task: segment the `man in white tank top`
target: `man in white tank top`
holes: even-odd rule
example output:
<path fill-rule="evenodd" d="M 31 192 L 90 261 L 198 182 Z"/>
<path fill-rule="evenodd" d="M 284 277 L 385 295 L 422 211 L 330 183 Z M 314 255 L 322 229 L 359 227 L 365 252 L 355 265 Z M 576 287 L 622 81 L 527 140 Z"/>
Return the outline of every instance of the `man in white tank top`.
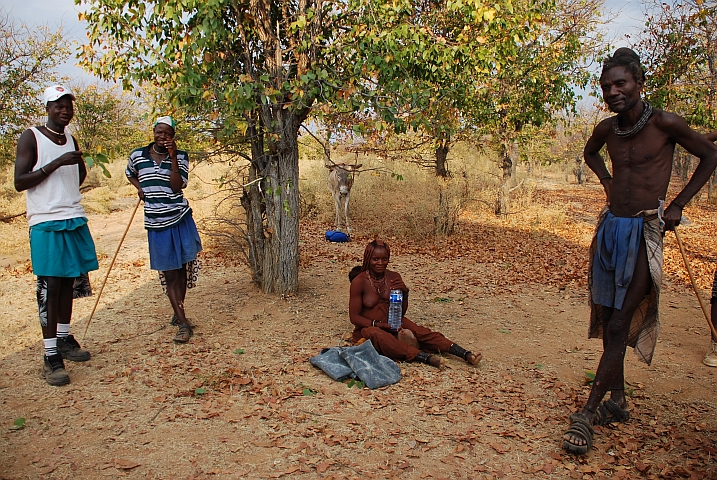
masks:
<path fill-rule="evenodd" d="M 26 192 L 28 222 L 30 230 L 30 247 L 33 270 L 37 278 L 37 299 L 45 349 L 43 376 L 50 385 L 58 386 L 68 384 L 70 380 L 64 366 L 63 358 L 74 361 L 86 361 L 90 359 L 89 351 L 83 349 L 69 332 L 74 298 L 91 295 L 87 272 L 98 269 L 94 244 L 88 228 L 84 209 L 80 204 L 81 197 L 79 188 L 88 173 L 76 141 L 65 129 L 74 116 L 73 102 L 75 98 L 71 91 L 61 85 L 54 85 L 44 90 L 43 99 L 47 112 L 47 121 L 44 125 L 30 128 L 22 133 L 18 141 L 14 181 L 16 190 Z"/>

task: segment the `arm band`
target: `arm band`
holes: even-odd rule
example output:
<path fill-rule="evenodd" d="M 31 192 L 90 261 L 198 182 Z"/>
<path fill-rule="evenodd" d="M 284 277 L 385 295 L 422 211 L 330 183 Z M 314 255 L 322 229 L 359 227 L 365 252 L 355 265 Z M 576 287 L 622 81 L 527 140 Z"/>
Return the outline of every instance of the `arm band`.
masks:
<path fill-rule="evenodd" d="M 48 174 L 44 169 L 44 167 L 42 167 L 39 170 L 47 177 L 49 176 L 49 172 Z"/>
<path fill-rule="evenodd" d="M 599 181 L 602 182 L 604 180 L 608 179 L 612 179 L 613 177 L 609 174 L 599 178 Z"/>

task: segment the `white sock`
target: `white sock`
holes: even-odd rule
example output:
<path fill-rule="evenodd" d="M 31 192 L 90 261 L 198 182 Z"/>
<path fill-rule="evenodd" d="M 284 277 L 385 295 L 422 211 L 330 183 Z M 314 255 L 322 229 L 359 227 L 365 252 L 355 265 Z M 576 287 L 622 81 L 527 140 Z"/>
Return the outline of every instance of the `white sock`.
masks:
<path fill-rule="evenodd" d="M 69 334 L 70 328 L 70 324 L 64 324 L 58 323 L 57 326 L 57 337 L 60 338 L 66 338 Z"/>
<path fill-rule="evenodd" d="M 49 357 L 50 356 L 55 355 L 58 353 L 57 348 L 57 338 L 50 338 L 48 339 L 43 339 L 43 341 L 45 349 L 45 355 Z"/>

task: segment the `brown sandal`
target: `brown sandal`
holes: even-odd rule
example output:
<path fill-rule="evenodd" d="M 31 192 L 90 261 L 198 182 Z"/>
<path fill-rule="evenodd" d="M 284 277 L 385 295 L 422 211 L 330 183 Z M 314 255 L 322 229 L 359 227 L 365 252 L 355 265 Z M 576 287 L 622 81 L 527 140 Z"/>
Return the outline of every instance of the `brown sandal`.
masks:
<path fill-rule="evenodd" d="M 176 343 L 187 343 L 193 335 L 193 331 L 192 326 L 188 324 L 184 324 L 179 326 L 179 330 L 173 340 Z"/>

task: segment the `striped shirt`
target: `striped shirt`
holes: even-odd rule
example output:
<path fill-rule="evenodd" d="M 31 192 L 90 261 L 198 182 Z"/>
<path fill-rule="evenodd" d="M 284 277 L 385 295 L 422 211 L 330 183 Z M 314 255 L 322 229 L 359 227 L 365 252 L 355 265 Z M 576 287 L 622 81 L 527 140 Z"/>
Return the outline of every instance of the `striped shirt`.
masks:
<path fill-rule="evenodd" d="M 128 165 L 125 173 L 128 178 L 137 178 L 144 195 L 145 228 L 149 230 L 162 230 L 178 224 L 191 210 L 181 190 L 175 193 L 170 186 L 171 160 L 168 156 L 158 166 L 149 154 L 152 143 L 146 147 L 135 149 L 130 155 Z M 177 158 L 180 171 L 183 181 L 182 189 L 187 186 L 189 162 L 187 152 L 177 149 Z"/>

